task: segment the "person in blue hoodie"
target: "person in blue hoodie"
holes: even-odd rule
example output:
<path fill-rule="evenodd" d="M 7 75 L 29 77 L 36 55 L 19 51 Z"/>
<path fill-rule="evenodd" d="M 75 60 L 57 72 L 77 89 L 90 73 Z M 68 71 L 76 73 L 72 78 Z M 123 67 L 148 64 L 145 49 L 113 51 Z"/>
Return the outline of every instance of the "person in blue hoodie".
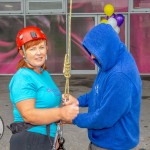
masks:
<path fill-rule="evenodd" d="M 111 25 L 107 24 L 101 23 L 90 30 L 86 35 L 83 40 L 82 44 L 86 51 L 91 57 L 99 69 L 99 71 L 90 92 L 82 95 L 77 99 L 71 95 L 69 97 L 69 101 L 65 105 L 78 101 L 80 107 L 88 107 L 88 112 L 80 113 L 71 122 L 81 128 L 88 128 L 88 137 L 91 142 L 89 145 L 89 150 L 99 150 L 103 149 L 118 150 L 128 150 L 136 147 L 139 142 L 140 130 L 140 112 L 141 98 L 142 84 L 139 72 L 136 64 L 134 59 L 125 45 L 120 39 L 118 35 Z"/>

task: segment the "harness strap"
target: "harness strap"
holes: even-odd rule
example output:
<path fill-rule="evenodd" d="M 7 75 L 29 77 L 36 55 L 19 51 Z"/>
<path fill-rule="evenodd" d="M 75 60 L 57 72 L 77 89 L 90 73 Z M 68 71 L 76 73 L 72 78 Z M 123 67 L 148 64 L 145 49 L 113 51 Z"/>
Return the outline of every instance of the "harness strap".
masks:
<path fill-rule="evenodd" d="M 29 124 L 31 123 L 21 122 L 13 122 L 15 123 L 11 123 L 9 127 L 7 124 L 7 128 L 11 130 L 12 134 L 15 134 L 20 132 L 24 130 L 26 130 L 31 128 L 35 125 Z"/>
<path fill-rule="evenodd" d="M 53 147 L 53 144 L 50 138 L 50 124 L 48 124 L 47 126 L 46 124 L 46 128 L 48 139 L 49 141 L 51 146 Z"/>

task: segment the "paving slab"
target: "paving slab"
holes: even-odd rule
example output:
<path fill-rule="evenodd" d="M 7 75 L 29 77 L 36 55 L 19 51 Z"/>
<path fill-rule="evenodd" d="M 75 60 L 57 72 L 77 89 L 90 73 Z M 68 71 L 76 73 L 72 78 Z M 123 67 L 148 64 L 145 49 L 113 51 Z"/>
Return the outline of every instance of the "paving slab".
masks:
<path fill-rule="evenodd" d="M 12 110 L 12 106 L 9 99 L 9 95 L 8 86 L 11 76 L 0 76 L 0 115 L 3 119 L 5 126 L 4 135 L 3 136 L 1 140 L 0 138 L 0 150 L 9 150 L 9 141 L 11 134 L 10 130 L 6 127 L 8 125 L 13 121 Z M 137 150 L 150 150 L 150 77 L 142 77 L 143 85 L 142 103 L 141 110 L 141 115 L 140 124 L 141 130 L 140 143 L 137 148 L 134 149 Z M 65 139 L 66 140 L 65 145 L 66 150 L 87 150 L 88 148 L 89 141 L 87 135 L 87 130 L 85 129 L 81 129 L 73 125 L 65 125 L 63 128 L 63 135 Z M 89 91 L 95 77 L 95 75 L 72 75 L 71 79 L 70 80 L 70 93 L 75 96 L 78 97 L 79 95 Z M 65 80 L 64 76 L 58 75 L 54 75 L 56 76 L 52 76 L 58 86 L 63 93 L 64 91 Z M 80 109 L 81 112 L 85 112 L 88 110 L 85 108 Z"/>

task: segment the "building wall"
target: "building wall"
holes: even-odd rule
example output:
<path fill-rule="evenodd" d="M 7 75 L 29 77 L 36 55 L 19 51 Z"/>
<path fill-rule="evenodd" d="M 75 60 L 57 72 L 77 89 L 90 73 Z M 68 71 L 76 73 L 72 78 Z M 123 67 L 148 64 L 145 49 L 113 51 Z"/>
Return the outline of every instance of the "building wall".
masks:
<path fill-rule="evenodd" d="M 0 74 L 14 74 L 16 70 L 16 65 L 20 58 L 16 48 L 15 38 L 17 33 L 21 28 L 32 25 L 37 26 L 41 28 L 48 38 L 48 44 L 49 48 L 48 53 L 47 67 L 51 74 L 62 74 L 63 69 L 64 57 L 67 50 L 68 42 L 68 27 L 69 5 L 69 1 L 65 0 L 58 0 L 54 1 L 50 0 L 42 0 L 44 1 L 36 0 L 11 0 L 7 2 L 6 0 L 0 0 Z M 89 0 L 73 0 L 72 10 L 71 29 L 71 64 L 72 74 L 97 74 L 97 69 L 93 62 L 90 60 L 89 56 L 85 53 L 81 44 L 84 36 L 93 26 L 100 23 L 100 20 L 106 16 L 103 9 L 106 4 L 110 3 L 114 6 L 115 10 L 114 14 L 123 14 L 125 17 L 125 21 L 120 28 L 120 32 L 119 34 L 121 39 L 127 46 L 129 50 L 134 57 L 138 66 L 140 73 L 145 75 L 150 74 L 150 17 L 150 4 L 149 0 L 126 0 L 122 1 L 118 0 L 99 0 L 95 1 Z"/>

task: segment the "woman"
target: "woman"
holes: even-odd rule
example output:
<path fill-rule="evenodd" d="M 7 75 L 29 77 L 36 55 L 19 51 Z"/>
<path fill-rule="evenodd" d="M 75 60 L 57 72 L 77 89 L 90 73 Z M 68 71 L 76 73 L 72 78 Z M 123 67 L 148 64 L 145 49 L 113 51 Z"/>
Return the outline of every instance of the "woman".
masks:
<path fill-rule="evenodd" d="M 76 117 L 79 111 L 78 104 L 74 105 L 65 106 L 60 108 L 61 98 L 61 93 L 49 74 L 46 70 L 45 62 L 47 57 L 48 46 L 47 48 L 47 39 L 44 33 L 39 28 L 32 26 L 28 27 L 24 28 L 18 32 L 16 39 L 17 47 L 20 53 L 23 58 L 19 62 L 17 68 L 18 70 L 13 77 L 10 82 L 9 86 L 10 94 L 10 98 L 13 105 L 14 124 L 13 122 L 10 127 L 14 134 L 12 136 L 10 140 L 10 150 L 24 150 L 28 149 L 35 150 L 48 150 L 52 149 L 52 145 L 56 132 L 57 124 L 55 123 L 60 120 L 64 121 L 71 122 L 72 119 Z"/>

